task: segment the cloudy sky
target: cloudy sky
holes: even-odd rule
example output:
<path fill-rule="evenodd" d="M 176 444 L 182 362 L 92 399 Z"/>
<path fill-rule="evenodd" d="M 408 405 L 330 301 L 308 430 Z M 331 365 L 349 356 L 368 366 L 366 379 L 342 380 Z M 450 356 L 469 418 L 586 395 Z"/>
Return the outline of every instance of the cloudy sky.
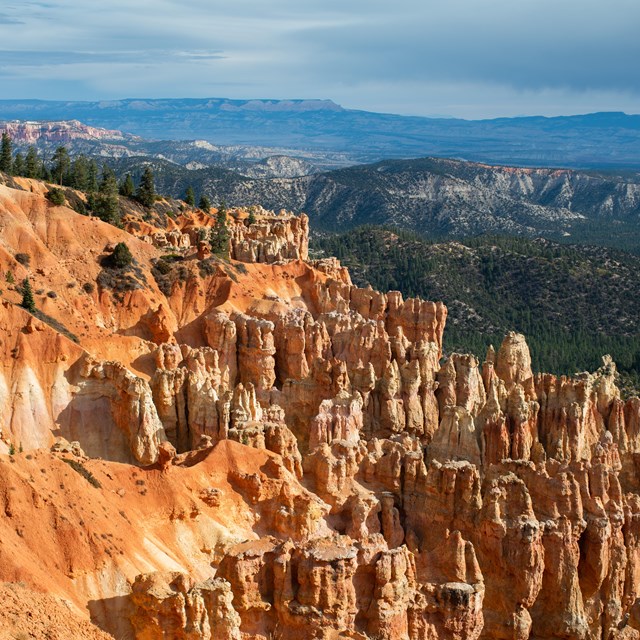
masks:
<path fill-rule="evenodd" d="M 348 108 L 421 115 L 444 115 L 472 118 L 533 114 L 551 115 L 610 110 L 640 113 L 640 0 L 233 0 L 98 0 L 90 4 L 83 0 L 0 0 L 0 99 L 29 98 L 87 100 L 139 97 L 316 98 L 330 98 Z"/>

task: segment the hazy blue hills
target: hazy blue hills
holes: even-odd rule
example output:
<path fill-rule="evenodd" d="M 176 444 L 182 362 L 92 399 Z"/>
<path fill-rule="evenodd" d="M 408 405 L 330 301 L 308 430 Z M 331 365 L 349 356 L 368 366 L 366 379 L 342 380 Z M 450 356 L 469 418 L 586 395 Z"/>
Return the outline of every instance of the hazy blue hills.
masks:
<path fill-rule="evenodd" d="M 155 140 L 187 140 L 202 139 L 221 145 L 241 145 L 296 148 L 309 151 L 347 153 L 354 163 L 375 161 L 383 159 L 434 156 L 510 165 L 573 167 L 580 168 L 640 168 L 640 116 L 621 113 L 600 113 L 563 117 L 524 117 L 474 121 L 457 119 L 413 117 L 345 109 L 328 100 L 132 99 L 115 101 L 91 102 L 12 100 L 0 101 L 0 120 L 61 120 L 76 119 L 90 125 L 119 130 Z"/>

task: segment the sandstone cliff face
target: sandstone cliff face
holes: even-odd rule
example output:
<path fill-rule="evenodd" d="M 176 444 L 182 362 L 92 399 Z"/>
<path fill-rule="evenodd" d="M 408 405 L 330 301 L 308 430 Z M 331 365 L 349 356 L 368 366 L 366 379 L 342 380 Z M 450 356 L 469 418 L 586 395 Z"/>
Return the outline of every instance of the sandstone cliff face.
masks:
<path fill-rule="evenodd" d="M 19 121 L 10 121 L 0 124 L 0 132 L 5 132 L 9 134 L 14 142 L 18 144 L 36 144 L 40 142 L 66 144 L 74 140 L 99 140 L 120 141 L 134 136 L 127 136 L 120 131 L 88 126 L 76 120 L 60 121 L 29 122 Z"/>
<path fill-rule="evenodd" d="M 214 639 L 383 638 L 389 640 L 573 638 L 583 640 L 640 638 L 636 600 L 640 595 L 640 399 L 621 400 L 610 359 L 598 371 L 569 378 L 533 373 L 525 337 L 513 333 L 481 363 L 472 355 L 442 354 L 446 306 L 355 287 L 337 261 L 306 262 L 307 219 L 258 213 L 257 223 L 232 222 L 231 261 L 207 270 L 193 250 L 199 231 L 212 219 L 193 215 L 167 224 L 167 246 L 143 240 L 153 236 L 141 221 L 134 247 L 140 287 L 122 297 L 103 289 L 72 305 L 70 294 L 46 311 L 59 322 L 78 329 L 75 343 L 15 306 L 17 292 L 9 291 L 1 308 L 3 368 L 0 389 L 3 452 L 22 443 L 24 451 L 0 458 L 4 515 L 0 520 L 1 578 L 23 581 L 71 600 L 78 611 L 88 607 L 95 622 L 117 637 Z M 18 219 L 28 202 L 35 278 L 41 268 L 61 279 L 69 274 L 55 270 L 64 249 L 42 231 L 37 193 L 12 195 L 7 220 Z M 180 252 L 181 276 L 167 288 L 156 286 L 150 267 L 169 247 Z M 21 232 L 9 224 L 0 269 L 19 269 L 6 241 Z M 69 212 L 52 217 L 60 231 L 64 216 L 80 228 L 90 222 Z M 30 532 L 33 510 L 46 508 L 47 516 Z M 44 453 L 58 435 L 78 444 L 56 444 L 56 454 Z M 73 245 L 66 260 L 78 259 Z M 82 327 L 100 321 L 95 332 Z"/>

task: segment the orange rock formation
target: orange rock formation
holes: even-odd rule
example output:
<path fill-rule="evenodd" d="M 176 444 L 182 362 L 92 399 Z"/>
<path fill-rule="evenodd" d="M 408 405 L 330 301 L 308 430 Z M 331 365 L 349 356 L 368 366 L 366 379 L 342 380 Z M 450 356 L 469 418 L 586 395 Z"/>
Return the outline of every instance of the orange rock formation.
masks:
<path fill-rule="evenodd" d="M 640 639 L 640 481 L 640 399 L 622 400 L 615 383 L 615 365 L 607 358 L 599 371 L 570 378 L 533 374 L 525 338 L 513 333 L 481 364 L 471 355 L 442 355 L 445 305 L 357 288 L 336 260 L 308 261 L 306 217 L 258 211 L 256 224 L 247 225 L 246 212 L 231 212 L 230 261 L 210 256 L 200 230 L 216 224 L 211 216 L 193 211 L 161 225 L 128 216 L 124 231 L 45 201 L 42 184 L 21 180 L 22 190 L 0 186 L 0 270 L 7 280 L 0 304 L 0 418 L 0 574 L 14 632 L 53 633 L 65 615 L 75 631 L 54 637 L 219 640 L 333 638 L 402 640 L 469 639 Z M 127 242 L 135 261 L 129 270 L 110 269 L 107 258 L 116 242 Z M 19 307 L 19 283 L 29 276 L 39 310 L 35 317 Z"/>

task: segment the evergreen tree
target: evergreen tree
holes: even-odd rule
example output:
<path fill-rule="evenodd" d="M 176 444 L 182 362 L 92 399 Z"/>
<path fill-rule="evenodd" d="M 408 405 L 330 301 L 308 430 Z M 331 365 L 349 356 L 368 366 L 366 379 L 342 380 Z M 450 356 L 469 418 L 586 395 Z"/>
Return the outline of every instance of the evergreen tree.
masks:
<path fill-rule="evenodd" d="M 256 207 L 252 206 L 249 209 L 249 214 L 247 220 L 248 227 L 256 223 L 257 219 L 256 218 L 255 212 L 255 208 Z"/>
<path fill-rule="evenodd" d="M 0 171 L 7 173 L 11 173 L 12 169 L 12 142 L 10 137 L 6 131 L 3 132 L 0 147 Z"/>
<path fill-rule="evenodd" d="M 187 205 L 191 206 L 195 206 L 195 194 L 193 189 L 192 186 L 189 186 L 186 191 L 184 201 Z"/>
<path fill-rule="evenodd" d="M 89 163 L 88 169 L 87 188 L 87 192 L 92 193 L 98 191 L 98 167 L 96 162 L 92 160 Z"/>
<path fill-rule="evenodd" d="M 81 191 L 88 191 L 89 175 L 89 164 L 87 158 L 83 155 L 79 155 L 73 162 L 71 171 L 72 179 L 72 187 Z"/>
<path fill-rule="evenodd" d="M 230 236 L 227 224 L 227 211 L 224 201 L 219 205 L 216 217 L 216 225 L 211 229 L 210 238 L 211 250 L 215 253 L 227 253 L 229 237 Z"/>
<path fill-rule="evenodd" d="M 119 242 L 115 247 L 113 252 L 111 256 L 111 260 L 114 267 L 121 268 L 127 267 L 132 263 L 133 259 L 131 252 L 128 247 L 124 242 Z"/>
<path fill-rule="evenodd" d="M 143 172 L 139 186 L 136 195 L 137 200 L 145 207 L 151 207 L 155 201 L 155 189 L 153 171 L 148 165 Z"/>
<path fill-rule="evenodd" d="M 65 195 L 63 190 L 55 187 L 48 189 L 46 197 L 54 206 L 60 206 L 64 205 L 66 200 Z"/>
<path fill-rule="evenodd" d="M 103 165 L 102 178 L 99 187 L 99 193 L 91 199 L 91 203 L 94 214 L 104 221 L 116 226 L 120 225 L 121 219 L 118 195 L 118 187 L 116 177 L 112 169 L 105 165 Z"/>
<path fill-rule="evenodd" d="M 59 146 L 56 150 L 52 159 L 52 167 L 51 172 L 53 181 L 60 185 L 69 181 L 69 177 L 71 162 L 67 149 L 63 146 Z"/>
<path fill-rule="evenodd" d="M 25 176 L 25 160 L 23 154 L 19 151 L 14 158 L 13 167 L 13 174 L 17 176 Z"/>
<path fill-rule="evenodd" d="M 22 285 L 22 297 L 21 306 L 25 309 L 31 313 L 34 313 L 36 309 L 35 302 L 30 282 L 28 278 L 24 278 Z"/>
<path fill-rule="evenodd" d="M 127 173 L 124 179 L 121 183 L 120 188 L 120 194 L 125 197 L 130 198 L 134 195 L 135 191 L 135 186 L 131 174 Z"/>
<path fill-rule="evenodd" d="M 205 195 L 203 194 L 200 199 L 198 207 L 207 213 L 208 213 L 211 207 L 211 203 L 209 198 Z"/>
<path fill-rule="evenodd" d="M 118 193 L 118 187 L 116 177 L 114 172 L 109 166 L 105 164 L 102 169 L 102 174 L 101 181 L 99 187 L 99 192 L 103 194 L 110 194 L 114 192 Z"/>
<path fill-rule="evenodd" d="M 41 164 L 37 152 L 36 148 L 34 146 L 30 146 L 27 152 L 25 167 L 25 176 L 28 178 L 36 179 L 41 177 L 42 174 L 41 169 Z"/>

